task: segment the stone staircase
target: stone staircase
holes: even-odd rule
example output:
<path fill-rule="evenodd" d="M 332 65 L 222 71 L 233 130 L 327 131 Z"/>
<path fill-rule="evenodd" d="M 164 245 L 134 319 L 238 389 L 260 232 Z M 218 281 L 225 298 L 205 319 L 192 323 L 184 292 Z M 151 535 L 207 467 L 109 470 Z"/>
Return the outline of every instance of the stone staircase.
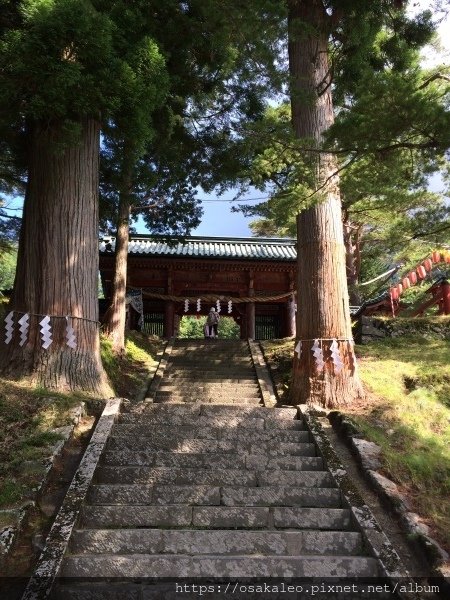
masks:
<path fill-rule="evenodd" d="M 218 582 L 231 579 L 311 577 L 340 579 L 377 577 L 381 575 L 380 562 L 370 555 L 350 509 L 318 452 L 310 433 L 294 408 L 267 408 L 260 406 L 258 388 L 246 343 L 209 341 L 202 342 L 176 342 L 153 402 L 146 402 L 142 411 L 121 414 L 114 425 L 72 535 L 59 575 L 77 580 L 55 586 L 51 597 L 68 599 L 101 598 L 134 598 L 130 590 L 144 584 L 145 578 L 169 578 L 173 583 L 165 596 L 155 583 L 137 594 L 136 598 L 175 598 L 174 582 L 206 578 Z M 102 578 L 88 584 L 84 578 Z"/>
<path fill-rule="evenodd" d="M 193 402 L 231 404 L 235 404 L 238 398 L 240 404 L 258 405 L 261 401 L 261 396 L 247 341 L 207 339 L 203 340 L 176 340 L 170 350 L 162 379 L 153 396 L 154 402 Z"/>

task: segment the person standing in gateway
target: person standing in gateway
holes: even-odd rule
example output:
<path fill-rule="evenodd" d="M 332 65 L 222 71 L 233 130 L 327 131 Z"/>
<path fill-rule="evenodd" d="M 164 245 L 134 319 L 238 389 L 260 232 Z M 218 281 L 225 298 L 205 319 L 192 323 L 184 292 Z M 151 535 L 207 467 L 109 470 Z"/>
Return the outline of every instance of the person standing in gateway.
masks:
<path fill-rule="evenodd" d="M 220 318 L 220 316 L 216 311 L 214 307 L 212 307 L 209 312 L 207 319 L 207 324 L 209 328 L 209 336 L 210 338 L 214 338 L 218 336 L 218 325 Z"/>

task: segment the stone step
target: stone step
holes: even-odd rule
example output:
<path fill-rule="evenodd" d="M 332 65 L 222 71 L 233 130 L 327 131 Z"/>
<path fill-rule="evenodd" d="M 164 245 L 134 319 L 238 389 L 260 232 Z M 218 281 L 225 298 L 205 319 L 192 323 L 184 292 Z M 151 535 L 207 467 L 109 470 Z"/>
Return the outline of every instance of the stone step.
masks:
<path fill-rule="evenodd" d="M 124 530 L 76 530 L 71 539 L 70 554 L 194 554 L 203 555 L 207 554 L 234 555 L 287 555 L 291 556 L 336 554 L 343 555 L 355 555 L 362 552 L 362 535 L 355 532 L 329 531 L 285 531 L 217 530 L 211 531 L 189 530 L 128 529 Z"/>
<path fill-rule="evenodd" d="M 305 431 L 305 426 L 302 420 L 275 419 L 260 419 L 249 417 L 253 425 L 249 426 L 245 418 L 220 416 L 215 417 L 205 416 L 194 417 L 189 414 L 183 418 L 181 416 L 173 419 L 164 414 L 152 411 L 147 413 L 147 408 L 145 413 L 132 413 L 124 414 L 119 417 L 118 423 L 129 424 L 147 425 L 159 430 L 162 426 L 195 428 L 200 427 L 207 427 L 214 428 L 218 427 L 237 428 L 242 431 L 255 430 L 284 430 Z M 148 407 L 166 409 L 166 408 L 195 409 L 199 406 L 193 403 L 176 405 L 168 403 L 167 404 L 153 403 Z M 260 409 L 260 407 L 242 406 L 242 410 L 249 409 Z M 216 406 L 212 404 L 209 407 L 213 408 Z M 201 404 L 205 407 L 209 406 Z M 175 421 L 174 425 L 171 424 Z"/>
<path fill-rule="evenodd" d="M 254 370 L 246 369 L 239 367 L 233 367 L 218 369 L 220 368 L 211 369 L 205 367 L 198 371 L 198 366 L 191 371 L 191 370 L 185 367 L 180 367 L 168 365 L 166 368 L 169 372 L 177 373 L 177 375 L 183 375 L 195 374 L 198 380 L 202 380 L 202 377 L 205 381 L 214 378 L 221 380 L 226 379 L 227 381 L 240 380 L 244 379 L 250 382 L 254 382 L 256 379 Z M 165 380 L 166 375 L 164 377 Z"/>
<path fill-rule="evenodd" d="M 138 437 L 110 436 L 107 445 L 107 450 L 114 450 L 118 451 L 125 450 L 149 451 L 156 450 L 170 450 L 176 453 L 214 453 L 263 454 L 269 457 L 296 456 L 317 456 L 314 443 L 282 443 L 273 441 L 262 444 L 254 443 L 250 435 L 247 442 L 231 440 L 202 440 L 196 439 L 179 441 L 170 439 L 162 440 L 154 440 L 150 437 Z"/>
<path fill-rule="evenodd" d="M 275 469 L 291 471 L 317 471 L 323 469 L 323 461 L 321 457 L 293 457 L 269 458 L 262 455 L 249 455 L 232 453 L 228 454 L 176 453 L 165 451 L 139 451 L 123 450 L 121 451 L 106 451 L 102 459 L 103 465 L 128 466 L 141 466 L 168 467 L 209 469 L 249 469 L 255 471 L 273 470 Z"/>
<path fill-rule="evenodd" d="M 367 557 L 345 556 L 297 556 L 257 557 L 242 555 L 232 555 L 226 556 L 208 555 L 192 556 L 180 554 L 176 555 L 122 554 L 113 556 L 101 554 L 82 556 L 69 556 L 63 562 L 61 574 L 64 577 L 134 577 L 160 577 L 177 579 L 183 577 L 193 578 L 202 577 L 233 577 L 237 578 L 252 577 L 306 577 L 312 574 L 316 577 L 377 577 L 379 573 L 376 559 Z"/>
<path fill-rule="evenodd" d="M 122 436 L 134 436 L 151 437 L 152 442 L 161 440 L 180 441 L 196 439 L 231 440 L 244 441 L 248 440 L 248 431 L 237 428 L 235 429 L 224 427 L 210 427 L 204 426 L 192 427 L 183 425 L 175 428 L 170 425 L 162 425 L 157 428 L 152 428 L 145 424 L 140 425 L 136 424 L 127 424 L 122 423 L 113 425 L 112 435 L 117 437 Z M 264 444 L 271 441 L 303 443 L 311 441 L 309 432 L 305 430 L 289 430 L 273 429 L 269 430 L 254 431 L 252 434 L 252 442 Z"/>
<path fill-rule="evenodd" d="M 218 376 L 208 376 L 207 380 L 203 379 L 201 373 L 188 374 L 175 372 L 170 372 L 164 375 L 164 383 L 181 382 L 189 385 L 192 384 L 204 384 L 208 385 L 215 384 L 219 384 L 225 381 L 229 384 L 237 385 L 256 384 L 256 377 L 252 374 L 246 374 L 243 376 L 238 377 L 233 373 L 232 377 L 229 376 L 225 377 L 220 375 Z"/>
<path fill-rule="evenodd" d="M 88 496 L 89 502 L 96 505 L 182 505 L 186 504 L 199 506 L 272 506 L 313 507 L 325 507 L 338 508 L 342 505 L 340 491 L 335 488 L 307 486 L 301 487 L 290 486 L 268 487 L 193 485 L 188 484 L 182 485 L 114 484 L 116 485 L 96 485 L 91 487 Z"/>
<path fill-rule="evenodd" d="M 170 396 L 160 397 L 159 398 L 157 392 L 154 397 L 154 402 L 161 404 L 176 404 L 185 403 L 189 404 L 202 402 L 203 403 L 207 402 L 213 404 L 217 401 L 217 397 L 213 395 L 206 397 L 202 394 L 198 394 L 197 396 L 187 396 L 171 394 Z M 229 404 L 234 406 L 238 405 L 251 406 L 261 406 L 261 401 L 259 397 L 251 398 L 239 398 L 235 395 L 228 397 L 223 396 L 219 399 L 221 403 Z"/>
<path fill-rule="evenodd" d="M 237 486 L 257 486 L 256 473 L 251 471 L 230 469 L 224 469 L 220 471 L 211 469 L 179 469 L 171 467 L 148 468 L 146 467 L 116 467 L 102 466 L 96 472 L 96 483 L 121 484 L 141 484 L 160 483 L 186 485 L 190 484 L 220 486 L 226 485 Z"/>
<path fill-rule="evenodd" d="M 321 508 L 341 508 L 341 494 L 339 490 L 334 488 L 312 487 L 308 488 L 304 487 L 268 487 L 246 488 L 237 486 L 235 487 L 227 487 L 221 488 L 221 504 L 228 506 L 269 506 L 278 507 L 283 506 Z"/>
<path fill-rule="evenodd" d="M 94 505 L 84 504 L 81 515 L 81 526 L 93 529 L 116 528 L 133 528 L 156 527 L 171 528 L 190 527 L 212 529 L 264 529 L 268 528 L 310 530 L 347 530 L 350 526 L 351 518 L 349 509 L 337 508 L 272 507 L 264 506 L 250 507 L 167 505 Z"/>
<path fill-rule="evenodd" d="M 173 364 L 177 366 L 181 365 L 198 369 L 199 364 L 204 362 L 205 368 L 223 367 L 227 368 L 237 366 L 253 367 L 253 363 L 251 357 L 247 354 L 240 353 L 239 356 L 231 352 L 221 352 L 219 356 L 216 352 L 214 348 L 211 353 L 211 348 L 209 348 L 209 352 L 202 353 L 202 355 L 195 353 L 191 358 L 185 354 L 171 354 L 167 362 L 168 365 Z"/>
<path fill-rule="evenodd" d="M 196 390 L 197 391 L 224 390 L 232 392 L 240 391 L 246 394 L 252 391 L 260 391 L 257 382 L 243 382 L 239 384 L 230 383 L 226 380 L 220 381 L 216 383 L 198 381 L 198 382 L 187 381 L 183 380 L 174 379 L 170 382 L 165 382 L 158 387 L 158 392 L 165 391 L 169 391 L 181 389 L 188 387 Z"/>
<path fill-rule="evenodd" d="M 164 391 L 159 390 L 154 394 L 155 402 L 161 401 L 162 402 L 179 398 L 187 402 L 191 401 L 202 402 L 222 401 L 226 403 L 230 400 L 236 402 L 243 403 L 243 398 L 248 404 L 248 401 L 259 403 L 261 396 L 260 391 L 250 390 L 243 390 L 243 392 L 222 390 L 215 392 L 214 390 L 200 391 L 181 386 L 182 387 Z"/>

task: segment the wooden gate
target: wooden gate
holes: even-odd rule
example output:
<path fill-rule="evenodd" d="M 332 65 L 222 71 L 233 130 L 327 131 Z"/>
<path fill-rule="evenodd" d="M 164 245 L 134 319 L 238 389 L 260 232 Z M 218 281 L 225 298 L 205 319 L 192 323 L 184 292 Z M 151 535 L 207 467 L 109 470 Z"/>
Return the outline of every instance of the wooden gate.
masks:
<path fill-rule="evenodd" d="M 255 317 L 255 339 L 260 340 L 272 339 L 276 339 L 281 337 L 281 321 L 279 315 L 258 315 L 258 313 Z"/>
<path fill-rule="evenodd" d="M 158 313 L 144 313 L 144 323 L 142 329 L 143 332 L 149 335 L 155 335 L 163 338 L 164 332 L 164 313 Z"/>

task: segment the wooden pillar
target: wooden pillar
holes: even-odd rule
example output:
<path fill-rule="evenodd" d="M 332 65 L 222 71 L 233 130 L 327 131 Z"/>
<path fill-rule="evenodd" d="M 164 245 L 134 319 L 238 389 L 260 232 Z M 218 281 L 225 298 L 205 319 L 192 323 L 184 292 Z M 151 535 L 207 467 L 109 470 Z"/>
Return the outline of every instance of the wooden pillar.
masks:
<path fill-rule="evenodd" d="M 174 301 L 170 300 L 166 300 L 165 304 L 164 323 L 164 337 L 169 338 L 173 337 L 175 333 L 174 327 L 175 305 Z M 173 294 L 173 290 L 172 269 L 169 268 L 167 271 L 167 286 L 166 284 L 167 294 L 169 295 Z"/>
<path fill-rule="evenodd" d="M 175 303 L 171 300 L 167 300 L 165 304 L 164 323 L 164 338 L 170 338 L 174 336 L 174 325 L 175 307 Z"/>
<path fill-rule="evenodd" d="M 247 338 L 251 339 L 255 339 L 255 333 L 256 335 L 255 326 L 255 302 L 249 302 L 246 306 L 246 310 L 247 332 Z"/>
<path fill-rule="evenodd" d="M 448 315 L 450 314 L 450 283 L 446 280 L 444 280 L 441 285 L 442 293 L 442 306 L 443 314 Z"/>
<path fill-rule="evenodd" d="M 247 335 L 248 339 L 255 339 L 255 333 L 256 335 L 255 326 L 255 302 L 249 302 L 246 306 Z M 251 297 L 255 295 L 254 288 L 254 276 L 253 271 L 249 271 L 249 275 L 248 296 Z"/>

